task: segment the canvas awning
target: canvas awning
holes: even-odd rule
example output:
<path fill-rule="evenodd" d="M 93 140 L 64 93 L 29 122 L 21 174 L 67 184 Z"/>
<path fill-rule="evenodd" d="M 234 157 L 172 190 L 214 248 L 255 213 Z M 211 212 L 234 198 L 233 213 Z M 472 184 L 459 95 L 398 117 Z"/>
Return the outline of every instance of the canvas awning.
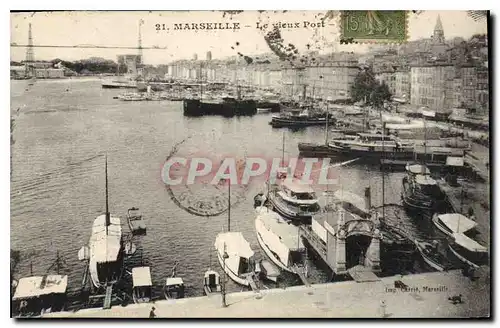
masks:
<path fill-rule="evenodd" d="M 68 275 L 49 275 L 44 277 L 42 276 L 37 276 L 22 278 L 19 281 L 14 295 L 13 300 L 25 299 L 51 294 L 65 294 L 67 287 L 67 283 Z"/>
<path fill-rule="evenodd" d="M 249 259 L 254 255 L 254 253 L 249 244 L 243 236 L 241 232 L 225 232 L 217 235 L 215 243 L 216 248 L 221 255 L 224 250 L 230 255 L 237 256 Z"/>
<path fill-rule="evenodd" d="M 451 213 L 449 214 L 442 214 L 438 215 L 438 219 L 444 224 L 452 231 L 456 233 L 461 233 L 466 232 L 474 228 L 477 224 L 463 215 L 458 213 Z"/>
<path fill-rule="evenodd" d="M 179 285 L 183 285 L 183 281 L 182 278 L 178 277 L 173 277 L 175 278 L 167 278 L 166 281 L 166 286 L 172 286 Z"/>
<path fill-rule="evenodd" d="M 132 269 L 133 287 L 148 286 L 152 286 L 151 276 L 150 271 L 150 267 L 136 267 Z"/>

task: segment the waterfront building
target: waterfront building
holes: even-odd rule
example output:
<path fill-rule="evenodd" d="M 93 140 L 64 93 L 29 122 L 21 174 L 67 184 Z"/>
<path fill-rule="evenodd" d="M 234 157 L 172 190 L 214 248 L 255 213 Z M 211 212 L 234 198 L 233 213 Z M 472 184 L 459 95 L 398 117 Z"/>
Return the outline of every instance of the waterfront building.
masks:
<path fill-rule="evenodd" d="M 341 61 L 334 61 L 326 63 L 321 63 L 316 66 L 311 66 L 307 67 L 308 96 L 314 98 L 333 100 L 340 99 L 345 99 L 350 97 L 350 89 L 359 71 L 358 61 L 354 60 L 343 60 Z"/>
<path fill-rule="evenodd" d="M 419 65 L 411 66 L 411 96 L 410 101 L 412 105 L 420 107 L 427 107 L 436 110 L 453 108 L 453 95 L 451 92 L 450 81 L 453 81 L 456 75 L 456 71 L 454 66 L 449 64 L 435 64 Z"/>
<path fill-rule="evenodd" d="M 397 71 L 394 73 L 395 77 L 395 91 L 393 94 L 394 96 L 399 98 L 410 99 L 411 81 L 411 75 L 409 70 L 404 70 L 406 71 Z"/>

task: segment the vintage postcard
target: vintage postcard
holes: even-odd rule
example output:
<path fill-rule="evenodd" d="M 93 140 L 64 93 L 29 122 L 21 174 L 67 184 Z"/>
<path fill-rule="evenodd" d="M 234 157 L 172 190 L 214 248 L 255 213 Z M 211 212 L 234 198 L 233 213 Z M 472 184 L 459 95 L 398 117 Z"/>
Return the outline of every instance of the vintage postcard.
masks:
<path fill-rule="evenodd" d="M 11 12 L 10 68 L 11 184 L 11 317 L 18 318 L 413 318 L 487 318 L 491 317 L 490 140 L 490 13 L 486 11 L 351 10 L 297 11 L 93 11 Z"/>

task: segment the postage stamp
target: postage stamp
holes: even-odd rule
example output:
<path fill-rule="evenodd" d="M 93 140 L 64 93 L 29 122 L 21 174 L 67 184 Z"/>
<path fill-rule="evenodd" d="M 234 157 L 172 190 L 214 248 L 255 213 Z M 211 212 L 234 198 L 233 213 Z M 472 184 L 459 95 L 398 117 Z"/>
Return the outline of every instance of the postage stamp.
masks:
<path fill-rule="evenodd" d="M 340 27 L 343 40 L 351 40 L 351 42 L 380 43 L 401 43 L 406 41 L 408 37 L 407 11 L 368 11 L 341 11 L 341 22 Z"/>

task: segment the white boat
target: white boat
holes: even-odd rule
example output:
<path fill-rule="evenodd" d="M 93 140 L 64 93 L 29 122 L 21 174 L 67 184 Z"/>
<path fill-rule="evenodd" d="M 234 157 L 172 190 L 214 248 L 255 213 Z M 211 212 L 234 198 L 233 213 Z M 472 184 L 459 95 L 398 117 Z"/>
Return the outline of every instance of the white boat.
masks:
<path fill-rule="evenodd" d="M 66 295 L 68 283 L 68 275 L 48 275 L 46 276 L 34 276 L 22 278 L 18 281 L 17 286 L 12 299 L 13 303 L 12 309 L 14 313 L 23 316 L 39 316 L 44 313 L 62 311 L 66 302 Z"/>
<path fill-rule="evenodd" d="M 287 178 L 280 184 L 274 188 L 269 193 L 269 200 L 270 202 L 278 213 L 287 219 L 303 221 L 310 220 L 313 215 L 317 214 L 320 210 L 318 199 L 314 191 L 310 185 L 302 183 L 299 179 L 292 178 L 294 179 Z"/>
<path fill-rule="evenodd" d="M 150 271 L 150 267 L 132 267 L 133 291 L 133 297 L 134 303 L 147 303 L 151 301 L 152 295 L 152 284 Z"/>
<path fill-rule="evenodd" d="M 249 286 L 250 284 L 248 277 L 253 275 L 255 266 L 254 252 L 252 250 L 249 243 L 246 241 L 241 232 L 222 232 L 217 235 L 215 242 L 215 247 L 220 265 L 228 276 L 237 283 L 244 286 Z"/>
<path fill-rule="evenodd" d="M 468 237 L 462 233 L 453 233 L 453 241 L 448 244 L 450 250 L 459 260 L 468 265 L 475 268 L 478 268 L 482 265 L 488 265 L 488 252 L 487 248 L 481 245 L 472 239 Z"/>
<path fill-rule="evenodd" d="M 477 223 L 469 219 L 463 215 L 458 213 L 438 214 L 437 213 L 433 215 L 432 220 L 435 226 L 448 237 L 453 237 L 453 233 L 464 233 L 469 231 L 473 229 L 477 226 Z"/>
<path fill-rule="evenodd" d="M 205 272 L 204 277 L 204 294 L 208 296 L 213 295 L 211 294 L 221 293 L 221 289 L 220 276 L 216 271 L 210 269 Z"/>
<path fill-rule="evenodd" d="M 123 250 L 121 222 L 120 218 L 112 217 L 109 212 L 108 199 L 107 158 L 105 168 L 106 200 L 106 213 L 97 217 L 94 221 L 89 242 L 89 271 L 92 284 L 96 289 L 104 288 L 110 283 L 114 283 L 120 279 L 123 269 L 122 259 L 124 254 Z"/>
<path fill-rule="evenodd" d="M 257 209 L 258 213 L 255 222 L 256 233 L 259 244 L 269 258 L 281 269 L 292 273 L 296 273 L 296 266 L 302 266 L 304 262 L 305 248 L 299 235 L 299 228 L 284 219 L 277 213 L 265 207 L 261 207 Z"/>
<path fill-rule="evenodd" d="M 168 278 L 167 278 L 165 283 L 164 290 L 165 297 L 167 300 L 184 298 L 185 290 L 185 286 L 182 278 L 178 277 L 170 277 Z"/>
<path fill-rule="evenodd" d="M 271 112 L 271 108 L 257 108 L 257 113 L 267 113 Z"/>

